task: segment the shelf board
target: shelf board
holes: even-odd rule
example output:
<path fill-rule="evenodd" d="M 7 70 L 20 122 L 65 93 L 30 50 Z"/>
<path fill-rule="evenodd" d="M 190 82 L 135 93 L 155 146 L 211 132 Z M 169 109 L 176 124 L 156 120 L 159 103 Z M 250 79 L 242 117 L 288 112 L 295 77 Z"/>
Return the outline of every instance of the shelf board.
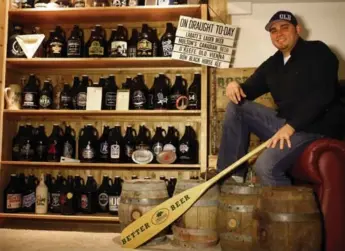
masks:
<path fill-rule="evenodd" d="M 100 213 L 89 215 L 82 214 L 74 215 L 67 215 L 49 214 L 51 213 L 45 214 L 23 213 L 0 213 L 0 219 L 25 219 L 46 220 L 50 220 L 71 221 L 78 221 L 99 222 L 119 222 L 119 217 L 104 213 L 104 214 Z"/>
<path fill-rule="evenodd" d="M 106 110 L 97 111 L 75 110 L 4 110 L 4 114 L 8 116 L 15 117 L 23 117 L 28 116 L 32 117 L 39 116 L 55 116 L 53 117 L 62 116 L 72 116 L 81 117 L 86 116 L 90 117 L 113 116 L 141 116 L 139 117 L 146 116 L 201 116 L 201 110 L 130 110 L 126 111 Z"/>
<path fill-rule="evenodd" d="M 109 22 L 141 22 L 164 21 L 177 21 L 181 15 L 199 18 L 201 17 L 201 5 L 178 5 L 176 6 L 147 6 L 125 7 L 95 7 L 75 8 L 53 9 L 15 9 L 9 10 L 9 20 L 17 23 L 34 24 L 50 24 L 55 25 L 61 23 L 79 24 L 82 23 L 94 23 L 96 19 L 98 23 Z"/>
<path fill-rule="evenodd" d="M 33 59 L 21 58 L 17 59 L 13 58 L 6 60 L 8 68 L 17 70 L 20 69 L 38 69 L 36 68 L 45 69 L 74 69 L 97 68 L 152 68 L 163 67 L 167 68 L 176 67 L 193 67 L 200 66 L 193 63 L 161 57 L 156 57 L 154 58 L 31 58 Z"/>
<path fill-rule="evenodd" d="M 1 161 L 1 165 L 16 166 L 21 166 L 19 167 L 28 166 L 33 167 L 37 166 L 41 168 L 86 168 L 113 169 L 111 168 L 118 169 L 200 169 L 200 164 L 146 164 L 124 163 L 119 164 L 105 163 L 71 163 L 49 162 L 41 162 L 19 161 Z"/>

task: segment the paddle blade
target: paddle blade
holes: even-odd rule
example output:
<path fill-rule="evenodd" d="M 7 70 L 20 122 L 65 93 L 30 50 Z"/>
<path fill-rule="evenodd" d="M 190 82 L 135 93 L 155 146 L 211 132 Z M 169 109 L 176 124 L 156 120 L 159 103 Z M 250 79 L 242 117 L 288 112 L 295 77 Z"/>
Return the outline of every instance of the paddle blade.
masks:
<path fill-rule="evenodd" d="M 146 213 L 129 225 L 122 231 L 121 236 L 121 242 L 123 247 L 128 248 L 135 248 L 141 245 L 153 237 L 173 222 L 189 209 L 198 199 L 206 190 L 209 186 L 209 182 L 206 182 L 180 193 L 160 204 Z"/>

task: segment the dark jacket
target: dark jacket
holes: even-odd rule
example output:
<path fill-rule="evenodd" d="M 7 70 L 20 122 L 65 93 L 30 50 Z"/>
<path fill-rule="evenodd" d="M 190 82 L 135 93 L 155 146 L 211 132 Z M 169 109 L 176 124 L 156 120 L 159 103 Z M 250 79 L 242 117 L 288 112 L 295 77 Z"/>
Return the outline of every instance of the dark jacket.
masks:
<path fill-rule="evenodd" d="M 284 66 L 283 54 L 278 51 L 261 65 L 255 72 L 242 86 L 243 90 L 250 101 L 270 91 L 278 108 L 278 116 L 286 119 L 287 123 L 291 125 L 297 132 L 302 131 L 312 133 L 318 133 L 330 137 L 339 138 L 341 129 L 342 115 L 342 109 L 338 101 L 337 91 L 338 81 L 338 59 L 324 43 L 320 41 L 306 41 L 300 38 L 291 52 L 291 57 Z"/>

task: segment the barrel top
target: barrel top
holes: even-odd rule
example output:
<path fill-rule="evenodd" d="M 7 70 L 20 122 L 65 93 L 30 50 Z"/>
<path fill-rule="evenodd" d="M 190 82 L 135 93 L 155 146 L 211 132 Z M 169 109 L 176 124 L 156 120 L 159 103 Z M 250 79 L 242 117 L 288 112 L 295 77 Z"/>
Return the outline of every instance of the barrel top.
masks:
<path fill-rule="evenodd" d="M 313 189 L 309 187 L 303 186 L 282 186 L 278 187 L 266 186 L 267 187 L 263 187 L 263 192 L 285 193 L 287 192 L 294 193 L 312 193 L 313 191 Z"/>
<path fill-rule="evenodd" d="M 239 184 L 229 183 L 224 183 L 221 187 L 221 194 L 238 194 L 247 195 L 254 194 L 258 194 L 261 192 L 262 186 L 258 184 L 245 184 L 237 183 Z"/>
<path fill-rule="evenodd" d="M 143 190 L 155 190 L 166 189 L 166 186 L 165 181 L 161 180 L 148 180 L 140 179 L 137 179 L 133 180 L 128 180 L 124 181 L 122 190 L 134 190 L 138 191 Z"/>

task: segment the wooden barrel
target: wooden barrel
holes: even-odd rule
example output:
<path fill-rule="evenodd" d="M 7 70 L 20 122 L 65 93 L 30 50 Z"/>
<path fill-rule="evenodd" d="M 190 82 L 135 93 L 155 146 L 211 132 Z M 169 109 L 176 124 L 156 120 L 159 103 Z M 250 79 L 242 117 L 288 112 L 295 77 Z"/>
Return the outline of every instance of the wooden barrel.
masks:
<path fill-rule="evenodd" d="M 220 239 L 220 246 L 223 251 L 251 251 L 254 245 L 253 244 L 256 239 L 256 226 L 253 217 L 253 213 L 257 205 L 261 191 L 261 187 L 257 185 L 234 184 L 224 183 L 221 187 L 217 217 L 217 229 Z"/>
<path fill-rule="evenodd" d="M 123 183 L 119 207 L 119 217 L 121 229 L 122 230 L 131 223 L 140 217 L 145 213 L 169 198 L 165 182 L 161 180 L 145 180 L 138 179 L 134 180 L 128 180 Z M 165 240 L 166 238 L 167 231 L 163 229 L 163 231 L 146 243 L 147 244 L 152 245 L 157 244 Z"/>
<path fill-rule="evenodd" d="M 215 246 L 218 242 L 218 235 L 216 231 L 216 217 L 218 204 L 219 190 L 218 185 L 214 185 L 185 213 L 172 225 L 173 237 L 173 244 L 176 246 L 180 246 L 186 248 L 203 248 Z M 179 180 L 176 185 L 174 195 L 178 194 L 188 189 L 200 184 L 205 181 L 199 180 Z"/>
<path fill-rule="evenodd" d="M 287 187 L 264 187 L 262 193 L 258 206 L 257 212 L 255 217 L 258 222 L 258 250 L 273 251 L 317 251 L 321 250 L 322 233 L 321 220 L 321 215 L 316 202 L 312 189 L 304 187 L 291 186 Z"/>

